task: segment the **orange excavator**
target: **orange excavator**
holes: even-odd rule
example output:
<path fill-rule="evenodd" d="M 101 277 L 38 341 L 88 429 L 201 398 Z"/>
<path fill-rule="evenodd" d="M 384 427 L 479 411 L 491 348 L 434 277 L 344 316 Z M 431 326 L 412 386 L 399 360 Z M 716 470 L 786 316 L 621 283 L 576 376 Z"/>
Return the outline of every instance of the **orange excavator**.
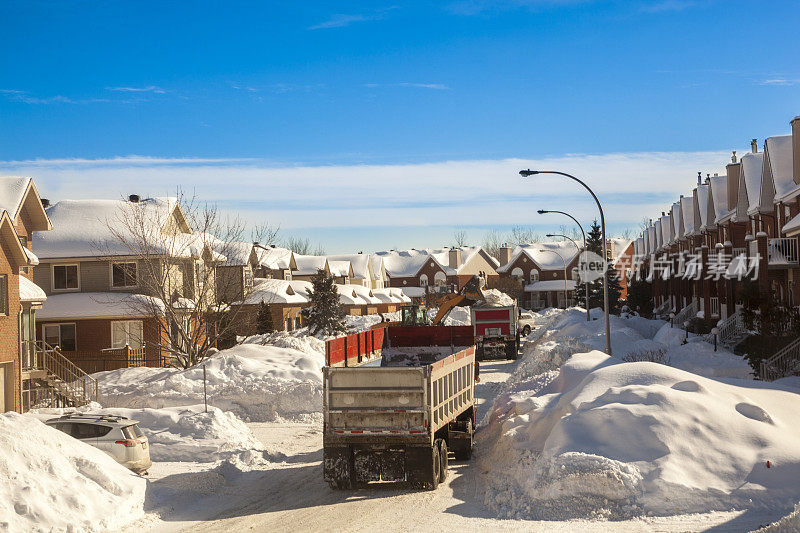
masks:
<path fill-rule="evenodd" d="M 408 326 L 417 326 L 440 325 L 456 306 L 471 306 L 485 299 L 484 295 L 481 289 L 481 278 L 474 275 L 462 288 L 457 294 L 446 295 L 434 302 L 438 309 L 437 314 L 429 323 L 427 309 L 424 305 L 407 305 L 401 307 L 401 321 L 376 323 L 372 328 L 376 328 L 399 325 Z"/>

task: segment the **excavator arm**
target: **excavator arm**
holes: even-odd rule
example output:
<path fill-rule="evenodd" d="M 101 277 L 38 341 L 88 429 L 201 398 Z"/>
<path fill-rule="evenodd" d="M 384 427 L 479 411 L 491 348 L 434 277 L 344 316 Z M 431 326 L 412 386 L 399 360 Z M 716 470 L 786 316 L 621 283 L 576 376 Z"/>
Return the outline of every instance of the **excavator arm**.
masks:
<path fill-rule="evenodd" d="M 437 302 L 439 309 L 432 321 L 432 326 L 440 325 L 450 313 L 454 307 L 461 305 L 470 306 L 485 299 L 480 287 L 480 278 L 476 276 L 467 282 L 458 294 L 448 296 Z"/>

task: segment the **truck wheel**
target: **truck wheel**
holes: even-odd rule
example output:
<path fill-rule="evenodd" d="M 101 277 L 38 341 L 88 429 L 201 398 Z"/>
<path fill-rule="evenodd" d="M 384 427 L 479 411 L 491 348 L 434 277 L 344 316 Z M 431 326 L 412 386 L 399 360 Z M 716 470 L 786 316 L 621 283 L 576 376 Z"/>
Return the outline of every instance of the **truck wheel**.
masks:
<path fill-rule="evenodd" d="M 448 449 L 447 444 L 444 440 L 440 440 L 439 443 L 440 468 L 439 482 L 442 483 L 447 479 L 448 471 L 448 466 L 449 462 L 448 457 Z"/>
<path fill-rule="evenodd" d="M 431 481 L 427 485 L 428 490 L 437 490 L 441 474 L 441 459 L 440 450 L 438 446 L 434 443 L 432 462 Z"/>
<path fill-rule="evenodd" d="M 476 347 L 475 354 L 476 361 L 482 361 L 484 358 L 484 349 L 482 345 L 480 345 Z"/>
<path fill-rule="evenodd" d="M 516 360 L 518 355 L 517 345 L 516 341 L 508 341 L 506 344 L 506 352 L 507 358 L 512 360 Z"/>
<path fill-rule="evenodd" d="M 528 336 L 531 332 L 531 329 L 529 325 L 525 325 L 522 331 L 522 335 L 524 336 Z"/>

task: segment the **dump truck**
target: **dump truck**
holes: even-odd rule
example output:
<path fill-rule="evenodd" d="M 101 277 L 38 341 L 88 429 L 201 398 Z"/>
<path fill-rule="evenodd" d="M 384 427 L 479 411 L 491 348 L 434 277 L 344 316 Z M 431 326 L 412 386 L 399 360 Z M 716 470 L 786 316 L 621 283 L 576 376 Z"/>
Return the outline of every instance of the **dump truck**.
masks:
<path fill-rule="evenodd" d="M 476 368 L 472 329 L 468 326 L 440 326 L 418 327 L 391 326 L 363 333 L 363 340 L 356 336 L 328 341 L 326 365 L 323 369 L 323 477 L 334 489 L 347 489 L 378 481 L 403 481 L 416 488 L 433 490 L 447 477 L 449 454 L 453 453 L 456 459 L 467 460 L 471 457 L 475 424 L 475 388 Z"/>
<path fill-rule="evenodd" d="M 476 357 L 478 361 L 490 358 L 496 358 L 517 359 L 520 345 L 520 331 L 518 325 L 518 319 L 519 313 L 516 305 L 498 307 L 494 306 L 471 307 L 471 321 L 476 349 Z"/>

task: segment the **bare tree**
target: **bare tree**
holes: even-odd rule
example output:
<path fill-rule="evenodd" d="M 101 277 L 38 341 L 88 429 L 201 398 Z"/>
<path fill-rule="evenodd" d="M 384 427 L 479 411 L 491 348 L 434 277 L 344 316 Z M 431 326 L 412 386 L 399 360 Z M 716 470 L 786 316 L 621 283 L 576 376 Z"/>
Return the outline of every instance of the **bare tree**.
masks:
<path fill-rule="evenodd" d="M 508 239 L 509 242 L 515 244 L 528 244 L 540 242 L 541 238 L 532 228 L 521 226 L 513 226 L 509 234 Z"/>
<path fill-rule="evenodd" d="M 325 247 L 321 244 L 317 244 L 315 247 L 308 238 L 294 237 L 287 237 L 283 242 L 283 246 L 288 249 L 297 254 L 304 255 L 316 255 L 318 256 L 325 255 Z"/>
<path fill-rule="evenodd" d="M 453 247 L 459 248 L 467 245 L 467 234 L 465 230 L 461 229 L 455 231 L 453 237 Z"/>
<path fill-rule="evenodd" d="M 485 235 L 481 246 L 488 254 L 499 260 L 499 249 L 504 245 L 504 241 L 499 231 L 495 229 L 491 229 Z"/>
<path fill-rule="evenodd" d="M 241 219 L 221 215 L 215 205 L 197 201 L 196 197 L 188 197 L 179 190 L 176 197 L 121 202 L 115 216 L 105 221 L 110 238 L 95 243 L 99 257 L 126 257 L 126 263 L 112 263 L 112 277 L 130 278 L 137 293 L 128 298 L 126 303 L 132 313 L 156 318 L 158 347 L 169 352 L 173 363 L 186 369 L 202 361 L 221 338 L 229 337 L 237 323 L 237 315 L 245 310 L 241 305 L 253 290 L 253 274 L 237 276 L 218 275 L 224 268 L 233 267 L 248 271 L 253 241 L 268 242 L 276 237 L 278 231 L 265 224 L 250 231 L 250 241 L 244 243 L 247 226 Z"/>

